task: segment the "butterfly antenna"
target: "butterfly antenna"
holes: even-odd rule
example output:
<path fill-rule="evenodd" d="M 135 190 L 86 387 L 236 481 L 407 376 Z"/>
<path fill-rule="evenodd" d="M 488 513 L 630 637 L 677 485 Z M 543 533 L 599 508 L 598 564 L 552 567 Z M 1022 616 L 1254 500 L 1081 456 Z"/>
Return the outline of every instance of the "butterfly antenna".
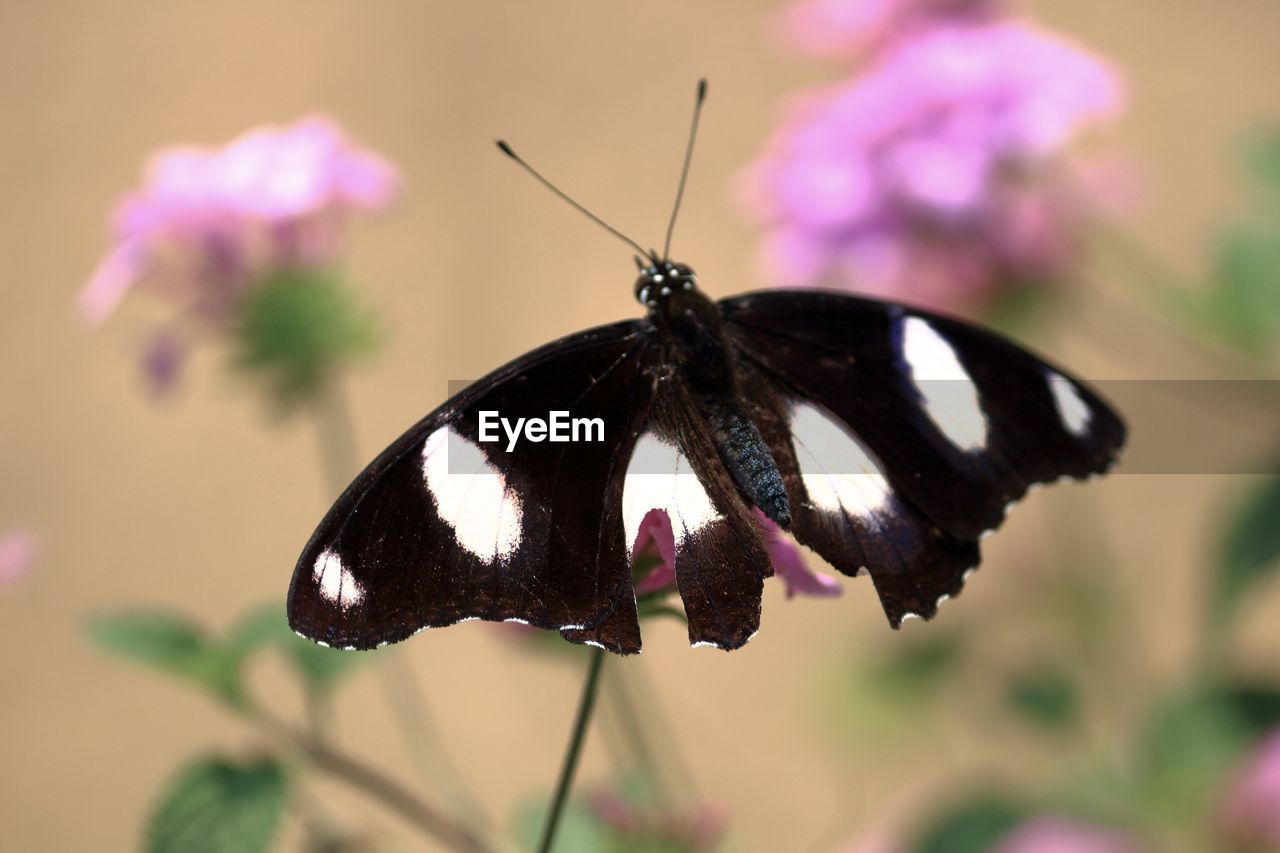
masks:
<path fill-rule="evenodd" d="M 667 260 L 675 225 L 685 190 L 698 129 L 700 116 L 707 92 L 707 82 L 704 78 L 698 81 L 694 111 L 686 150 L 676 196 L 666 235 L 662 257 Z"/>
<path fill-rule="evenodd" d="M 498 148 L 548 189 L 600 226 L 641 253 L 646 254 L 645 250 L 637 243 L 587 209 L 553 184 L 525 161 L 503 140 L 497 140 L 496 144 Z"/>

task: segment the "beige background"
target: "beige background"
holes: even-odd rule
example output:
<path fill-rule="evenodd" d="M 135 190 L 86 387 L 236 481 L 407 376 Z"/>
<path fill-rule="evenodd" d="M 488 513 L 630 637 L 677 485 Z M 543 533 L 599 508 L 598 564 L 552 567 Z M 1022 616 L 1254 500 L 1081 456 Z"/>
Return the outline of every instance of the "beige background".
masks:
<path fill-rule="evenodd" d="M 80 627 L 85 614 L 134 602 L 180 606 L 221 627 L 247 604 L 282 596 L 297 552 L 327 504 L 309 423 L 274 424 L 211 354 L 198 359 L 179 399 L 157 407 L 139 391 L 134 354 L 155 307 L 138 299 L 98 333 L 77 326 L 69 306 L 105 246 L 104 212 L 135 181 L 146 152 L 169 141 L 222 142 L 252 124 L 326 110 L 402 167 L 409 184 L 399 209 L 353 234 L 352 269 L 394 333 L 382 357 L 350 380 L 363 455 L 369 456 L 442 398 L 449 378 L 473 377 L 561 333 L 635 314 L 630 257 L 497 156 L 490 141 L 501 134 L 586 203 L 644 242 L 658 241 L 674 183 L 694 78 L 709 75 L 712 94 L 676 249 L 715 296 L 755 287 L 753 230 L 736 209 L 731 180 L 761 144 L 785 92 L 838 74 L 836 67 L 784 57 L 772 48 L 764 2 L 539 3 L 351 2 L 22 2 L 3 0 L 0 20 L 0 528 L 29 523 L 44 534 L 47 553 L 36 576 L 0 594 L 0 843 L 5 850 L 129 850 L 150 797 L 178 761 L 208 745 L 240 749 L 254 736 L 194 693 L 103 656 L 85 644 Z M 891 819 L 948 779 L 969 778 L 1001 760 L 1008 738 L 980 725 L 964 728 L 944 755 L 895 741 L 866 756 L 835 745 L 818 682 L 856 648 L 873 654 L 900 641 L 885 626 L 868 583 L 852 583 L 842 601 L 788 601 L 771 588 L 761 636 L 734 655 L 689 649 L 674 625 L 647 625 L 644 664 L 704 795 L 733 814 L 731 849 L 774 850 L 823 843 Z M 1142 239 L 1191 275 L 1201 264 L 1211 223 L 1242 201 L 1233 161 L 1242 132 L 1276 116 L 1280 6 L 1270 0 L 1047 1 L 1030 4 L 1046 23 L 1075 35 L 1128 70 L 1134 106 L 1110 140 L 1140 167 L 1143 188 L 1132 221 Z M 1214 499 L 1239 485 L 1218 477 L 1129 477 L 1037 494 L 986 547 L 987 566 L 955 608 L 1001 619 L 1006 585 L 1046 543 L 1046 516 L 1087 499 L 1123 558 L 1122 571 L 1149 591 L 1128 637 L 1145 673 L 1158 680 L 1181 667 L 1209 533 L 1222 516 Z M 550 783 L 570 718 L 579 676 L 565 667 L 515 654 L 481 624 L 421 636 L 404 649 L 468 778 L 497 815 Z M 1079 320 L 1043 347 L 1089 376 L 1174 375 L 1188 368 L 1147 331 L 1130 331 L 1126 349 L 1094 296 L 1081 296 Z M 344 695 L 338 714 L 342 743 L 411 778 L 376 679 L 363 674 Z M 352 820 L 382 827 L 409 846 L 418 842 L 392 818 L 325 790 Z M 583 779 L 600 779 L 608 766 L 598 741 L 588 750 Z M 264 692 L 289 709 L 289 692 L 263 672 Z M 1114 274 L 1099 285 L 1127 300 L 1130 284 Z"/>

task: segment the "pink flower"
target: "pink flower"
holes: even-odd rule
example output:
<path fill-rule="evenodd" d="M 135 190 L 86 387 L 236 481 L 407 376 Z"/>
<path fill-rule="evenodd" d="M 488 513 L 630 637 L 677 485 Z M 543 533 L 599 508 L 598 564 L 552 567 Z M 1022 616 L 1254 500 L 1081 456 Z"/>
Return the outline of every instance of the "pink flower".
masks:
<path fill-rule="evenodd" d="M 40 545 L 38 537 L 30 530 L 13 530 L 0 536 L 0 586 L 7 586 L 20 580 L 30 573 L 38 560 Z"/>
<path fill-rule="evenodd" d="M 284 270 L 332 268 L 340 259 L 347 217 L 354 211 L 382 209 L 390 202 L 399 181 L 393 168 L 377 154 L 354 146 L 334 120 L 313 115 L 286 127 L 257 127 L 221 148 L 171 147 L 154 153 L 147 166 L 143 185 L 119 201 L 112 222 L 112 246 L 78 297 L 78 309 L 91 325 L 104 321 L 132 288 L 143 287 L 177 304 L 179 317 L 172 327 L 161 330 L 143 363 L 157 384 L 171 383 L 184 350 L 184 323 L 200 331 L 219 330 L 234 316 L 245 292 L 263 279 Z"/>
<path fill-rule="evenodd" d="M 1223 822 L 1229 834 L 1245 843 L 1259 844 L 1263 843 L 1280 844 L 1280 729 L 1264 740 L 1238 771 L 1228 788 L 1222 815 Z"/>
<path fill-rule="evenodd" d="M 887 6 L 915 8 L 914 26 L 896 32 L 875 52 L 865 70 L 850 81 L 798 97 L 745 180 L 745 200 L 766 229 L 763 252 L 767 276 L 781 285 L 850 284 L 873 294 L 950 307 L 979 305 L 1005 283 L 1051 280 L 1071 258 L 1083 214 L 1062 181 L 1064 148 L 1084 127 L 1118 113 L 1123 98 L 1117 76 L 1098 59 L 1068 41 L 1021 21 L 991 14 L 995 6 L 967 4 L 959 16 L 951 4 L 901 1 Z M 878 9 L 885 3 L 826 3 L 822 7 Z"/>
<path fill-rule="evenodd" d="M 759 511 L 755 510 L 775 575 L 785 584 L 787 597 L 791 598 L 798 594 L 817 597 L 834 597 L 842 594 L 842 588 L 836 579 L 808 568 L 799 549 L 786 538 L 776 524 Z M 667 513 L 654 509 L 645 516 L 639 527 L 633 553 L 639 558 L 655 552 L 661 561 L 636 583 L 635 592 L 638 597 L 676 588 L 676 577 L 673 568 L 675 561 L 675 540 Z"/>
<path fill-rule="evenodd" d="M 886 40 L 914 26 L 931 22 L 943 16 L 973 20 L 988 16 L 1004 5 L 997 0 L 801 0 L 786 8 L 780 18 L 780 29 L 786 41 L 801 52 L 814 55 L 848 55 L 874 47 Z"/>
<path fill-rule="evenodd" d="M 727 824 L 727 816 L 720 810 L 703 804 L 686 811 L 661 810 L 636 804 L 611 791 L 600 791 L 587 796 L 587 804 L 593 815 L 623 842 L 631 842 L 646 849 L 654 848 L 692 853 L 714 849 L 723 834 Z"/>
<path fill-rule="evenodd" d="M 993 849 L 993 853 L 1137 853 L 1142 849 L 1134 839 L 1117 831 L 1096 827 L 1064 818 L 1044 816 L 1026 822 L 1005 835 Z"/>

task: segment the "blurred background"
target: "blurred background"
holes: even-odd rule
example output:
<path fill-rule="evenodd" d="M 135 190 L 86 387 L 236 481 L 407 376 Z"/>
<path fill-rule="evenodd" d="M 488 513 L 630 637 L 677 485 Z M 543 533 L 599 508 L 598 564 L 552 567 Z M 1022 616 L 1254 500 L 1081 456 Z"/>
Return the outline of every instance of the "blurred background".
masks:
<path fill-rule="evenodd" d="M 646 245 L 659 242 L 675 185 L 696 78 L 712 84 L 673 256 L 692 264 L 712 297 L 775 284 L 767 243 L 785 209 L 770 199 L 768 156 L 787 158 L 786 123 L 805 121 L 793 99 L 871 73 L 890 47 L 861 43 L 826 57 L 788 44 L 785 2 L 480 4 L 430 2 L 0 3 L 0 80 L 6 123 L 0 148 L 0 354 L 0 553 L 9 561 L 0 595 L 0 818 L 6 850 L 244 849 L 163 840 L 166 789 L 195 757 L 217 753 L 239 763 L 282 753 L 300 777 L 271 836 L 273 849 L 444 850 L 388 809 L 303 761 L 183 668 L 197 641 L 175 629 L 184 652 L 141 650 L 111 613 L 178 613 L 217 638 L 251 611 L 282 602 L 297 554 L 337 491 L 319 456 L 333 439 L 304 390 L 291 409 L 236 356 L 226 316 L 205 317 L 169 351 L 153 332 L 173 315 L 171 291 L 129 293 L 107 323 L 86 323 L 84 287 L 118 238 L 107 227 L 117 200 L 141 183 L 150 152 L 174 144 L 223 145 L 249 128 L 324 113 L 396 175 L 394 198 L 359 198 L 340 246 L 342 277 L 375 331 L 317 398 L 340 389 L 349 405 L 359 465 L 446 397 L 449 380 L 475 377 L 566 332 L 638 315 L 626 250 L 534 184 L 492 148 L 499 135 L 591 209 Z M 1179 472 L 1174 464 L 1036 492 L 983 544 L 983 569 L 936 620 L 890 631 L 868 580 L 845 580 L 842 598 L 792 598 L 769 586 L 760 636 L 735 654 L 690 649 L 676 620 L 647 620 L 643 656 L 606 663 L 614 677 L 578 778 L 584 799 L 560 849 L 913 850 L 948 819 L 986 828 L 974 851 L 1039 814 L 1121 835 L 1059 850 L 1263 849 L 1280 827 L 1229 803 L 1273 719 L 1280 593 L 1269 580 L 1279 502 L 1267 477 Z M 995 324 L 1090 379 L 1274 378 L 1275 359 L 1253 320 L 1280 304 L 1280 266 L 1248 253 L 1244 306 L 1231 309 L 1229 236 L 1273 213 L 1277 194 L 1246 161 L 1280 115 L 1274 2 L 1017 2 L 1015 13 L 1104 60 L 1118 83 L 1114 104 L 1069 142 L 1107 173 L 1105 190 L 1085 190 L 1090 216 L 1053 285 L 1013 288 L 1033 298 L 933 300 Z M 284 655 L 255 655 L 242 674 L 257 703 L 298 722 L 322 692 L 327 740 L 445 807 L 468 814 L 506 845 L 550 791 L 569 730 L 586 658 L 476 622 L 434 632 L 311 684 Z M 1178 396 L 1133 428 L 1132 445 L 1178 437 L 1183 416 L 1208 435 L 1219 422 L 1261 437 L 1230 470 L 1271 472 L 1277 393 L 1262 384 L 1211 396 Z M 1250 703 L 1183 712 L 1219 684 L 1228 673 L 1247 681 Z M 1220 735 L 1237 710 L 1254 728 Z M 870 288 L 909 300 L 909 285 Z"/>

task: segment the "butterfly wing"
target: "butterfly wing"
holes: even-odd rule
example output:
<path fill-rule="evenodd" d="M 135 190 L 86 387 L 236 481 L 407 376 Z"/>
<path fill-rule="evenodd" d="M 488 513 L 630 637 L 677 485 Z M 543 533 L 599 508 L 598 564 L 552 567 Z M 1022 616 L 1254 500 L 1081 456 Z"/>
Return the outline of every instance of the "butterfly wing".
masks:
<path fill-rule="evenodd" d="M 472 619 L 519 621 L 561 631 L 572 640 L 596 642 L 620 653 L 639 650 L 639 632 L 621 512 L 623 476 L 651 400 L 651 326 L 630 321 L 579 333 L 543 347 L 477 381 L 407 431 L 361 473 L 327 513 L 304 550 L 295 569 L 288 600 L 289 622 L 297 633 L 338 648 L 366 649 L 401 640 L 420 630 Z M 517 418 L 547 418 L 551 410 L 604 421 L 603 440 L 564 442 L 520 440 L 513 452 L 501 426 L 496 441 L 481 441 L 481 412 L 493 412 L 514 424 Z"/>
<path fill-rule="evenodd" d="M 628 465 L 622 506 L 630 543 L 634 544 L 643 520 L 654 510 L 665 512 L 673 535 L 675 580 L 685 610 L 690 643 L 730 650 L 743 646 L 756 632 L 760 623 L 763 579 L 773 572 L 756 519 L 719 458 L 712 431 L 686 383 L 669 371 L 658 379 L 650 415 Z"/>
<path fill-rule="evenodd" d="M 1001 523 L 1007 508 L 1035 484 L 1067 476 L 1081 478 L 1109 470 L 1124 442 L 1125 428 L 1115 413 L 1083 384 L 1004 339 L 958 321 L 887 303 L 828 292 L 779 291 L 744 295 L 719 302 L 729 333 L 742 358 L 740 385 L 784 475 L 795 517 L 794 534 L 847 575 L 867 567 L 894 626 L 907 614 L 931 617 L 940 598 L 958 593 L 964 573 L 978 564 L 977 540 Z"/>

